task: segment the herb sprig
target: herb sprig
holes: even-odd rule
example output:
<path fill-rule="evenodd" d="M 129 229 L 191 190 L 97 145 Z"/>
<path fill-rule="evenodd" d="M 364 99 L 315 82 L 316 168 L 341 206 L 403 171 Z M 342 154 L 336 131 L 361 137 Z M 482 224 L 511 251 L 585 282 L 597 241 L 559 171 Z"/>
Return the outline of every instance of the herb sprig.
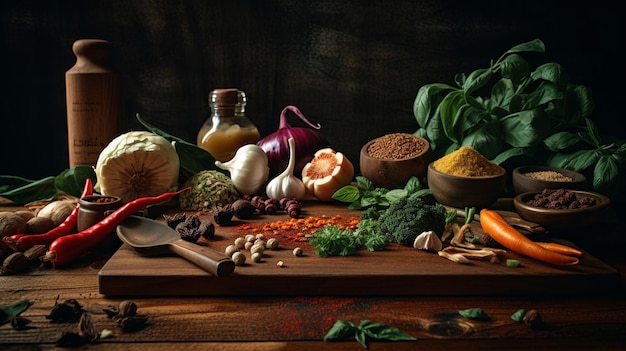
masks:
<path fill-rule="evenodd" d="M 377 322 L 373 322 L 369 320 L 363 320 L 357 327 L 353 322 L 342 320 L 338 320 L 322 339 L 326 342 L 331 341 L 342 340 L 353 336 L 364 348 L 368 348 L 368 340 L 375 340 L 400 341 L 410 341 L 417 340 L 416 338 L 404 333 L 397 328 L 389 325 Z"/>
<path fill-rule="evenodd" d="M 332 198 L 340 202 L 349 203 L 348 208 L 354 210 L 363 210 L 372 207 L 378 209 L 383 209 L 388 208 L 393 201 L 403 197 L 413 195 L 421 197 L 429 195 L 433 192 L 429 189 L 423 188 L 421 183 L 417 177 L 413 176 L 408 180 L 404 188 L 391 190 L 383 188 L 375 187 L 373 183 L 368 179 L 362 176 L 355 177 L 356 185 L 348 185 L 341 188 L 334 193 Z"/>

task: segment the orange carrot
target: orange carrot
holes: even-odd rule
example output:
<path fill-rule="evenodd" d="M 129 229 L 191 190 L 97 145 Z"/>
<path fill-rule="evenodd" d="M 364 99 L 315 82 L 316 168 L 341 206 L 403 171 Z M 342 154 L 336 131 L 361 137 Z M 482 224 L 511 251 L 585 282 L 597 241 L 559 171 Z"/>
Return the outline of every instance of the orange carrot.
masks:
<path fill-rule="evenodd" d="M 573 248 L 569 246 L 551 242 L 537 242 L 537 244 L 548 250 L 566 255 L 578 256 L 582 256 L 582 252 L 580 250 Z"/>
<path fill-rule="evenodd" d="M 579 263 L 579 258 L 573 257 L 549 250 L 529 239 L 514 228 L 503 219 L 501 215 L 494 211 L 483 208 L 480 212 L 480 224 L 484 231 L 488 234 L 496 241 L 505 247 L 513 251 L 541 261 L 556 265 L 574 265 Z"/>

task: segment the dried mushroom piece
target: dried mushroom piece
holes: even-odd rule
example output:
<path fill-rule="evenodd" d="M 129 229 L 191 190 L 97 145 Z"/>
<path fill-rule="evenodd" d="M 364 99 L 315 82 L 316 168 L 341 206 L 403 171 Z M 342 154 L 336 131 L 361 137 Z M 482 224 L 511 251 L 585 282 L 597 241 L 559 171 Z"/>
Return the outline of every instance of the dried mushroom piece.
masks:
<path fill-rule="evenodd" d="M 183 240 L 195 243 L 197 243 L 199 239 L 203 238 L 206 239 L 210 239 L 214 236 L 215 230 L 213 223 L 209 221 L 203 221 L 196 215 L 191 215 L 186 218 L 183 222 L 176 225 L 175 229 Z"/>

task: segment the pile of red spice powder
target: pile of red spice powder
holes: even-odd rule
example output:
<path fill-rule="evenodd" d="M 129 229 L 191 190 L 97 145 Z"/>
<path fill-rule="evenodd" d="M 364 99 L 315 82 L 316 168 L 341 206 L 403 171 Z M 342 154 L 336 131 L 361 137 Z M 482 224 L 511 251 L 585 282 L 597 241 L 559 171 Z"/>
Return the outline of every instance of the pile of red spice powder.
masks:
<path fill-rule="evenodd" d="M 315 232 L 329 225 L 334 225 L 346 230 L 355 230 L 360 220 L 360 216 L 349 216 L 345 217 L 340 215 L 329 216 L 324 215 L 320 216 L 310 216 L 299 218 L 292 218 L 285 220 L 254 224 L 255 223 L 248 223 L 240 225 L 236 228 L 238 232 L 242 232 L 240 236 L 244 236 L 248 234 L 262 234 L 265 240 L 272 238 L 279 239 L 282 247 L 290 249 L 297 247 L 303 247 L 305 245 L 310 248 L 308 241 L 312 238 Z"/>

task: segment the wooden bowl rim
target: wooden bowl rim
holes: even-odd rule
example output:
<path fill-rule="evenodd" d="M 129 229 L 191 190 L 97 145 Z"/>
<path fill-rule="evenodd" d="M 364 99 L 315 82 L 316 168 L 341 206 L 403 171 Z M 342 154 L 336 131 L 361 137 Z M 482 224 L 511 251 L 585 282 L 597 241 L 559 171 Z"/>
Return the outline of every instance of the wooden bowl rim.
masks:
<path fill-rule="evenodd" d="M 611 202 L 610 198 L 603 194 L 597 192 L 572 189 L 564 189 L 575 193 L 577 197 L 582 196 L 588 196 L 596 199 L 596 205 L 577 209 L 551 209 L 540 207 L 532 206 L 525 203 L 527 199 L 541 193 L 542 192 L 526 192 L 515 196 L 513 200 L 515 207 L 537 214 L 548 215 L 557 215 L 562 216 L 597 212 L 609 206 Z M 560 189 L 548 189 L 549 194 L 550 193 Z"/>
<path fill-rule="evenodd" d="M 430 151 L 430 144 L 428 140 L 424 138 L 408 133 L 388 133 L 373 139 L 369 141 L 363 145 L 360 152 L 361 156 L 371 160 L 383 161 L 392 162 L 397 162 L 411 160 L 423 157 Z M 381 138 L 390 134 L 400 134 L 412 137 L 421 141 L 424 143 L 425 147 L 422 152 L 415 156 L 397 159 L 389 158 L 379 158 L 371 156 L 367 153 L 367 150 L 370 145 Z"/>
<path fill-rule="evenodd" d="M 454 175 L 442 172 L 437 170 L 434 166 L 434 161 L 429 163 L 428 168 L 428 172 L 432 171 L 433 173 L 443 177 L 446 177 L 452 179 L 460 180 L 485 179 L 497 179 L 506 176 L 506 169 L 499 165 L 495 165 L 500 168 L 501 173 L 495 175 L 479 176 L 462 176 Z"/>
<path fill-rule="evenodd" d="M 527 166 L 519 166 L 513 169 L 512 173 L 514 177 L 519 177 L 530 180 L 544 183 L 561 184 L 580 184 L 586 182 L 586 176 L 582 173 L 571 170 L 565 168 L 549 166 L 533 165 L 529 165 Z M 560 173 L 564 175 L 572 178 L 572 182 L 564 181 L 560 181 L 544 179 L 535 178 L 525 174 L 531 172 L 536 172 L 539 171 L 554 171 Z"/>

